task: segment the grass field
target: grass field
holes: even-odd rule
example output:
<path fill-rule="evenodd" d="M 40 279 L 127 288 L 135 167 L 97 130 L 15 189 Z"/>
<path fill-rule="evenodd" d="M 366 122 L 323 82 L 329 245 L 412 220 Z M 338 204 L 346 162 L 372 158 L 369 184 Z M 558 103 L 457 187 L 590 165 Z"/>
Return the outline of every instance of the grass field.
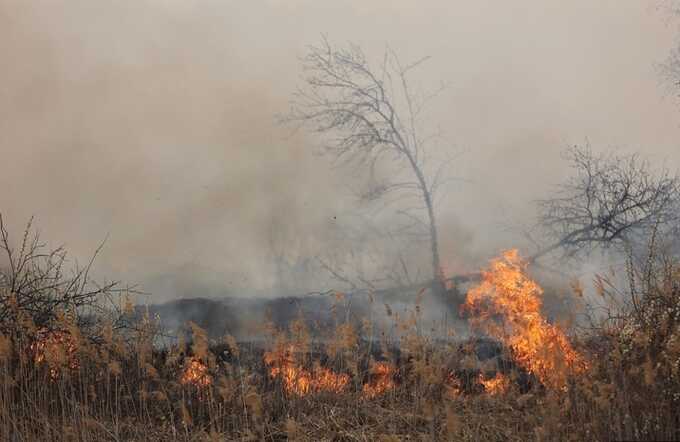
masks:
<path fill-rule="evenodd" d="M 61 311 L 49 325 L 36 326 L 30 312 L 17 305 L 13 294 L 4 288 L 1 298 L 11 312 L 11 325 L 0 337 L 0 439 L 9 441 L 228 440 L 388 441 L 409 440 L 676 440 L 680 438 L 680 267 L 671 261 L 653 257 L 641 269 L 630 265 L 629 286 L 624 294 L 605 278 L 598 279 L 598 295 L 607 313 L 579 328 L 550 324 L 541 313 L 543 290 L 528 276 L 524 262 L 512 250 L 490 263 L 480 284 L 468 292 L 465 313 L 478 338 L 449 337 L 444 330 L 425 330 L 419 304 L 425 293 L 414 294 L 412 311 L 398 315 L 385 306 L 392 323 L 388 328 L 365 318 L 359 326 L 338 319 L 329 330 L 314 330 L 302 316 L 283 331 L 270 323 L 261 324 L 261 332 L 270 338 L 256 344 L 238 341 L 229 335 L 215 342 L 196 324 L 189 324 L 190 333 L 170 348 L 154 346 L 159 334 L 157 319 L 145 315 L 128 327 L 117 329 L 105 320 L 83 330 L 77 324 L 77 312 Z M 135 307 L 121 299 L 123 312 L 132 313 Z M 581 289 L 575 283 L 573 296 L 578 297 Z"/>

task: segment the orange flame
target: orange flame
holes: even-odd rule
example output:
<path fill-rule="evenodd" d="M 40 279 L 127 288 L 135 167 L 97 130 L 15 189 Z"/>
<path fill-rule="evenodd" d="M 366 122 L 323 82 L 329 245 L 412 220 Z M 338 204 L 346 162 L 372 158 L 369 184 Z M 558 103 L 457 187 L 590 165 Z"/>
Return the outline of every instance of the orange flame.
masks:
<path fill-rule="evenodd" d="M 369 398 L 374 398 L 394 388 L 395 384 L 393 378 L 395 370 L 393 366 L 385 362 L 379 362 L 374 364 L 371 370 L 371 381 L 363 386 L 363 396 Z"/>
<path fill-rule="evenodd" d="M 269 352 L 265 353 L 264 358 L 265 363 L 270 366 L 270 376 L 274 378 L 281 378 L 286 392 L 300 396 L 304 396 L 311 393 L 316 393 L 324 391 L 336 393 L 342 393 L 349 384 L 351 378 L 346 374 L 337 374 L 327 368 L 321 367 L 317 364 L 311 372 L 303 368 L 296 363 L 294 358 L 295 346 L 291 345 L 282 351 Z"/>
<path fill-rule="evenodd" d="M 587 363 L 572 347 L 564 333 L 557 327 L 548 323 L 541 314 L 543 289 L 526 274 L 526 264 L 520 258 L 517 249 L 504 252 L 502 256 L 491 261 L 489 270 L 483 272 L 482 282 L 468 292 L 465 307 L 471 314 L 472 325 L 504 343 L 511 349 L 518 364 L 534 375 L 546 386 L 557 388 L 564 388 L 569 373 L 579 373 L 587 369 Z"/>
<path fill-rule="evenodd" d="M 490 379 L 486 379 L 481 373 L 479 376 L 479 382 L 483 385 L 485 392 L 491 395 L 498 395 L 507 392 L 510 387 L 510 380 L 506 376 L 501 373 L 497 373 L 496 376 Z"/>
<path fill-rule="evenodd" d="M 53 330 L 49 330 L 46 328 L 42 328 L 37 332 L 35 341 L 30 345 L 30 349 L 33 354 L 34 364 L 39 365 L 44 363 L 48 364 L 50 377 L 54 381 L 58 379 L 61 369 L 67 367 L 72 370 L 79 370 L 80 364 L 77 355 L 77 346 L 72 336 L 67 331 Z"/>
<path fill-rule="evenodd" d="M 213 380 L 208 371 L 208 367 L 203 362 L 196 358 L 191 358 L 186 364 L 180 380 L 181 383 L 185 385 L 193 385 L 199 388 L 204 388 L 212 384 Z"/>

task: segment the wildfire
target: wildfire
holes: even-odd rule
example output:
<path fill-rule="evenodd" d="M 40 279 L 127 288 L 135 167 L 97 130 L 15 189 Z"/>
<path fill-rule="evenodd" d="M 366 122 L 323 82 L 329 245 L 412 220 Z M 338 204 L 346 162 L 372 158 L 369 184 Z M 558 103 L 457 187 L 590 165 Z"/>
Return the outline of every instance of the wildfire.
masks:
<path fill-rule="evenodd" d="M 373 365 L 371 372 L 371 381 L 363 386 L 363 395 L 369 398 L 373 398 L 382 394 L 394 388 L 395 384 L 393 378 L 395 370 L 393 366 L 385 362 L 378 362 Z"/>
<path fill-rule="evenodd" d="M 180 380 L 182 384 L 186 385 L 190 384 L 200 388 L 206 387 L 212 384 L 213 379 L 208 372 L 208 367 L 203 362 L 196 358 L 191 358 L 186 364 Z"/>
<path fill-rule="evenodd" d="M 311 393 L 316 393 L 324 391 L 328 392 L 339 393 L 343 392 L 350 382 L 350 377 L 346 374 L 337 374 L 332 371 L 317 364 L 312 371 L 307 370 L 297 364 L 294 358 L 295 347 L 291 345 L 282 351 L 265 353 L 264 358 L 265 363 L 269 366 L 270 376 L 274 378 L 281 378 L 284 388 L 286 392 L 300 396 L 304 396 Z"/>
<path fill-rule="evenodd" d="M 533 374 L 546 386 L 557 388 L 563 388 L 570 373 L 579 373 L 586 369 L 587 365 L 583 358 L 572 347 L 564 333 L 557 327 L 548 323 L 540 313 L 543 291 L 540 286 L 525 274 L 526 264 L 521 259 L 517 250 L 505 251 L 502 256 L 491 261 L 489 270 L 483 272 L 482 282 L 468 292 L 465 307 L 471 314 L 471 323 L 482 331 L 506 344 L 512 351 L 517 363 Z"/>
<path fill-rule="evenodd" d="M 61 369 L 67 367 L 72 370 L 77 370 L 81 366 L 77 356 L 77 347 L 74 339 L 67 331 L 51 330 L 42 328 L 37 332 L 35 341 L 30 345 L 30 349 L 33 355 L 34 364 L 38 365 L 46 363 L 49 368 L 49 373 L 52 380 L 58 379 Z"/>
<path fill-rule="evenodd" d="M 497 395 L 505 393 L 509 389 L 510 385 L 510 380 L 506 376 L 501 373 L 497 373 L 496 376 L 490 379 L 485 379 L 484 375 L 480 374 L 478 379 L 480 383 L 484 388 L 485 392 L 491 395 Z"/>

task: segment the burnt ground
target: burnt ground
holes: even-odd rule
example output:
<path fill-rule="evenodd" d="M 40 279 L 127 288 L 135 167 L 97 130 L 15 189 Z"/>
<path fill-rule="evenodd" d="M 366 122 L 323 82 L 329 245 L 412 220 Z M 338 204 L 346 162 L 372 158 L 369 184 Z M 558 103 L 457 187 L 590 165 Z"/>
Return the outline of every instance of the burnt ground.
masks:
<path fill-rule="evenodd" d="M 372 292 L 343 293 L 341 297 L 336 296 L 336 292 L 268 298 L 260 297 L 186 298 L 148 306 L 150 315 L 159 317 L 163 331 L 172 336 L 187 331 L 187 324 L 190 320 L 205 330 L 210 338 L 217 339 L 229 334 L 241 341 L 258 340 L 261 326 L 267 321 L 280 329 L 286 329 L 294 321 L 300 319 L 305 321 L 312 332 L 334 330 L 337 325 L 344 322 L 351 322 L 359 326 L 364 319 L 369 319 L 379 325 L 390 326 L 398 315 L 403 315 L 416 309 L 416 298 L 420 300 L 419 310 L 427 327 L 432 327 L 434 323 L 457 328 L 464 333 L 465 324 L 459 312 L 459 307 L 464 298 L 456 291 L 445 292 L 446 302 L 434 297 L 428 290 L 417 296 L 418 290 L 409 288 L 400 290 L 395 289 Z M 136 312 L 141 315 L 148 307 L 139 305 Z"/>

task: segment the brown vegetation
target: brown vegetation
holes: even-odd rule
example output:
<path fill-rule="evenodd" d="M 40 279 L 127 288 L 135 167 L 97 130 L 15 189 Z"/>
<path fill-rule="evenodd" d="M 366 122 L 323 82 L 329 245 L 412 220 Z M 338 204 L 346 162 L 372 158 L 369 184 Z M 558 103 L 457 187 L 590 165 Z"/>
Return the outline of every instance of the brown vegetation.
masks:
<path fill-rule="evenodd" d="M 671 440 L 680 438 L 680 264 L 658 251 L 653 239 L 649 254 L 641 261 L 629 256 L 627 289 L 617 289 L 613 279 L 599 276 L 597 283 L 603 314 L 589 314 L 590 327 L 572 331 L 548 322 L 541 312 L 542 291 L 515 250 L 492 261 L 478 286 L 469 291 L 465 309 L 473 328 L 489 337 L 461 340 L 445 330 L 429 330 L 420 308 L 425 292 L 413 296 L 413 308 L 402 314 L 385 306 L 392 323 L 388 327 L 366 319 L 358 325 L 333 308 L 333 326 L 313 331 L 302 316 L 284 330 L 270 322 L 261 326 L 260 334 L 270 338 L 264 343 L 238 342 L 231 335 L 215 343 L 197 324 L 189 323 L 190 335 L 165 348 L 158 347 L 159 323 L 147 313 L 125 327 L 114 327 L 123 320 L 111 313 L 83 323 L 78 307 L 58 302 L 48 318 L 38 324 L 8 285 L 0 286 L 0 297 L 11 324 L 0 333 L 0 439 L 29 441 L 152 440 L 367 440 Z M 125 318 L 136 312 L 122 293 L 116 311 Z M 573 284 L 576 298 L 582 294 L 579 284 Z M 343 296 L 338 293 L 334 301 L 343 303 Z"/>

